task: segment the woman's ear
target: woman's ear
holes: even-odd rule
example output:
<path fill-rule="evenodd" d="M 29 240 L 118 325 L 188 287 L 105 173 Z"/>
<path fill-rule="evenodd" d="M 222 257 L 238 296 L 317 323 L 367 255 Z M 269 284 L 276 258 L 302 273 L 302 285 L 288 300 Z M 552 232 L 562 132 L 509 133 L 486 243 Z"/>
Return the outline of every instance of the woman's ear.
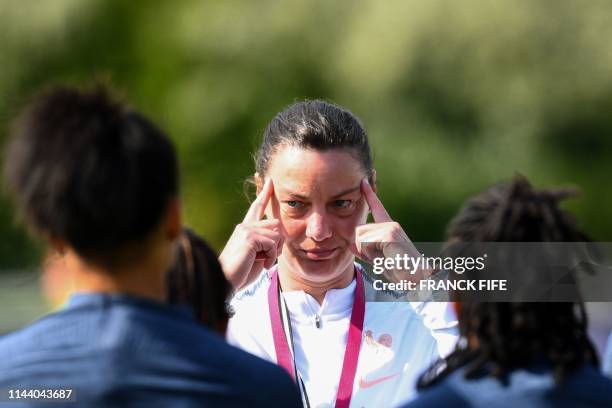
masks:
<path fill-rule="evenodd" d="M 256 188 L 256 193 L 257 195 L 261 192 L 263 188 L 264 180 L 259 174 L 257 171 L 254 175 L 254 179 Z"/>
<path fill-rule="evenodd" d="M 168 205 L 166 217 L 165 222 L 166 235 L 168 239 L 173 240 L 177 239 L 181 235 L 183 227 L 182 227 L 181 204 L 179 199 L 172 199 Z"/>

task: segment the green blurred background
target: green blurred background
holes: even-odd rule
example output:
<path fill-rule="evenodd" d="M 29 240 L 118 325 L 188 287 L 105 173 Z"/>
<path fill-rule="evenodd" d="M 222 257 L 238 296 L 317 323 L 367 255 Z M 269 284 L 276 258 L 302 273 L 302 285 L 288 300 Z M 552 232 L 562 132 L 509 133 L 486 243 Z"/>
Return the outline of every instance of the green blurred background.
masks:
<path fill-rule="evenodd" d="M 219 250 L 248 205 L 242 191 L 242 181 L 253 172 L 252 153 L 268 120 L 288 103 L 305 98 L 322 98 L 348 107 L 363 120 L 370 135 L 379 182 L 380 195 L 386 207 L 414 241 L 442 241 L 445 225 L 464 199 L 497 181 L 522 172 L 538 186 L 575 185 L 583 191 L 580 198 L 566 204 L 576 215 L 581 225 L 598 241 L 612 241 L 612 191 L 609 180 L 612 168 L 612 2 L 605 0 L 569 0 L 529 1 L 525 0 L 335 1 L 247 1 L 1 0 L 0 11 L 0 150 L 4 146 L 10 121 L 37 88 L 52 83 L 85 84 L 93 78 L 109 78 L 132 104 L 157 121 L 177 144 L 181 163 L 183 200 L 187 221 Z M 29 239 L 24 229 L 14 223 L 11 203 L 3 195 L 0 206 L 0 332 L 16 327 L 48 308 L 35 289 L 42 247 Z"/>

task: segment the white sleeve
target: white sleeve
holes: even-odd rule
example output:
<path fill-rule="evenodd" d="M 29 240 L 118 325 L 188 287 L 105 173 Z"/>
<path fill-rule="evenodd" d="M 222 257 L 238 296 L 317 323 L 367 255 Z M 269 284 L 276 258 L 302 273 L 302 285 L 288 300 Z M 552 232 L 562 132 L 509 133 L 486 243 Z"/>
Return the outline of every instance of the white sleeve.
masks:
<path fill-rule="evenodd" d="M 453 310 L 451 302 L 431 302 L 410 302 L 415 313 L 421 317 L 424 324 L 430 331 L 436 341 L 439 355 L 443 357 L 447 356 L 455 347 L 459 336 L 458 329 L 458 320 Z"/>
<path fill-rule="evenodd" d="M 262 330 L 258 330 L 258 328 L 253 327 L 251 319 L 246 318 L 244 309 L 241 314 L 238 310 L 233 317 L 229 319 L 226 335 L 226 339 L 229 344 L 255 355 L 268 361 L 276 363 L 276 356 L 271 354 L 262 341 L 261 334 Z M 258 336 L 258 331 L 261 335 Z M 260 321 L 265 319 L 259 319 Z"/>
<path fill-rule="evenodd" d="M 226 335 L 227 342 L 232 345 L 271 362 L 276 363 L 276 356 L 273 343 L 271 329 L 271 325 L 267 302 L 267 288 L 269 285 L 269 280 L 263 272 L 259 279 L 244 289 L 236 293 L 230 304 L 234 314 L 229 320 Z"/>

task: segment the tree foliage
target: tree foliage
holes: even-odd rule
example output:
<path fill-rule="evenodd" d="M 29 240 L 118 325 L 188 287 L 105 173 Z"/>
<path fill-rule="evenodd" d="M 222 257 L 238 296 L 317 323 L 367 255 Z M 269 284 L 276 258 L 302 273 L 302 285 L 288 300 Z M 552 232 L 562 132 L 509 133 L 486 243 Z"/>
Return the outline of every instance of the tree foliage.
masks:
<path fill-rule="evenodd" d="M 187 222 L 220 248 L 248 205 L 242 194 L 242 180 L 253 171 L 251 154 L 267 122 L 276 112 L 296 99 L 323 98 L 346 106 L 362 118 L 370 134 L 383 202 L 415 241 L 443 240 L 444 226 L 465 197 L 519 171 L 538 185 L 577 184 L 584 193 L 572 206 L 585 228 L 598 240 L 608 240 L 612 232 L 612 192 L 608 178 L 612 171 L 612 33 L 612 3 L 601 0 L 585 2 L 578 0 L 539 1 L 515 0 L 351 1 L 182 1 L 62 0 L 27 2 L 8 0 L 0 4 L 0 67 L 0 142 L 6 139 L 9 121 L 34 90 L 52 82 L 83 84 L 98 76 L 109 78 L 132 102 L 166 129 L 178 146 L 182 173 L 182 195 Z M 11 221 L 13 212 L 6 197 L 0 200 L 0 269 L 35 264 L 37 249 Z"/>

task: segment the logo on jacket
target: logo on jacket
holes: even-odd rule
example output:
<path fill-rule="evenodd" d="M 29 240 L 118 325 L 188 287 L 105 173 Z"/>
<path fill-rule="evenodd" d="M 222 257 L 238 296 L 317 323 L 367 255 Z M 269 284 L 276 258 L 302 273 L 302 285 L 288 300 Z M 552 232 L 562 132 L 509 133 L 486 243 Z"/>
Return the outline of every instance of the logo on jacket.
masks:
<path fill-rule="evenodd" d="M 364 343 L 359 357 L 369 373 L 377 371 L 384 366 L 393 360 L 395 354 L 392 349 L 393 340 L 391 335 L 387 333 L 382 334 L 375 340 L 373 330 L 366 330 L 363 341 Z M 359 380 L 359 387 L 363 389 L 372 387 L 392 378 L 396 377 L 399 373 L 392 374 L 366 380 L 365 376 L 361 376 Z"/>

